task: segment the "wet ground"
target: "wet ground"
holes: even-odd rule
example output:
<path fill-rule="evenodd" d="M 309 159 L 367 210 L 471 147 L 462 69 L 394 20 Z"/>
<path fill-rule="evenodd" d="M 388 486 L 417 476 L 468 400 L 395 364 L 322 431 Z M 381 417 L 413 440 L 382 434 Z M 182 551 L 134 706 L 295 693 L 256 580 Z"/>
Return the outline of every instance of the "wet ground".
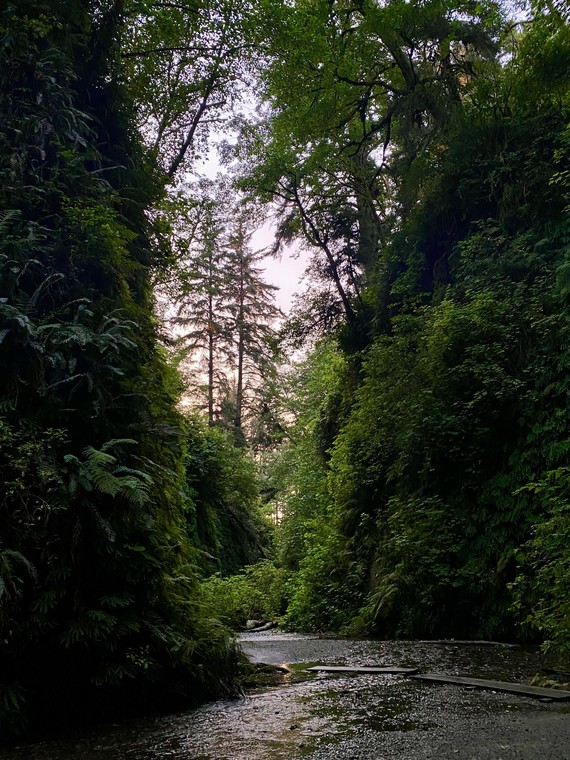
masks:
<path fill-rule="evenodd" d="M 419 642 L 346 641 L 270 631 L 242 636 L 242 647 L 252 661 L 288 666 L 292 671 L 282 677 L 280 685 L 250 692 L 243 700 L 216 702 L 187 713 L 98 729 L 75 737 L 23 747 L 0 754 L 0 760 L 252 760 L 492 760 L 570 760 L 570 703 L 543 703 L 530 698 L 413 681 L 400 676 L 308 674 L 305 668 L 314 664 L 362 665 L 418 667 L 423 671 L 525 682 L 542 667 L 538 653 L 499 646 L 439 644 Z"/>

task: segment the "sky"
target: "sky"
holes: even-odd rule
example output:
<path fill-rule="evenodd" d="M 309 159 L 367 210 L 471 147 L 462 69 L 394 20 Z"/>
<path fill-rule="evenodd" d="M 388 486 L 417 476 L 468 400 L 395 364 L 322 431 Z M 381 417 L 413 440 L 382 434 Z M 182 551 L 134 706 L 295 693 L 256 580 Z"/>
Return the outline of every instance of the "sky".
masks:
<path fill-rule="evenodd" d="M 307 254 L 296 246 L 289 246 L 283 253 L 276 257 L 269 257 L 264 261 L 265 271 L 265 278 L 268 283 L 280 288 L 276 295 L 276 305 L 286 314 L 290 311 L 294 294 L 303 290 L 302 278 L 307 264 Z M 255 251 L 272 245 L 274 241 L 272 229 L 270 224 L 266 224 L 254 233 L 251 240 L 251 245 Z"/>

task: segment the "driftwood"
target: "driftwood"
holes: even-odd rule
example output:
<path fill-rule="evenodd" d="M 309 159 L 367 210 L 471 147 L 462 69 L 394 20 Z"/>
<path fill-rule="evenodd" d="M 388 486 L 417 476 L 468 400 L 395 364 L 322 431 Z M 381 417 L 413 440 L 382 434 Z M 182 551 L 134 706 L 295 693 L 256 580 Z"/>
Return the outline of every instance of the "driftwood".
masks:
<path fill-rule="evenodd" d="M 250 632 L 257 632 L 266 631 L 274 628 L 278 626 L 278 623 L 274 621 L 264 622 L 265 621 L 247 620 L 245 631 Z"/>

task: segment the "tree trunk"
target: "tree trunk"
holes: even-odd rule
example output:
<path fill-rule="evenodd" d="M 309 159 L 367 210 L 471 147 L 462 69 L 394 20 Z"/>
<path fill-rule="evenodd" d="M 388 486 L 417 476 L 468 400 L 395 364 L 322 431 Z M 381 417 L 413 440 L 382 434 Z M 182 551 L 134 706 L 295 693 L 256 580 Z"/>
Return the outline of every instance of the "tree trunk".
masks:
<path fill-rule="evenodd" d="M 237 379 L 236 402 L 235 425 L 236 430 L 241 430 L 242 426 L 243 383 L 244 359 L 245 346 L 244 335 L 244 307 L 245 295 L 244 276 L 245 278 L 243 256 L 242 256 L 240 267 L 240 280 L 239 299 L 238 322 L 238 358 Z"/>
<path fill-rule="evenodd" d="M 208 423 L 210 427 L 214 424 L 214 329 L 213 296 L 211 282 L 210 285 L 210 292 L 208 298 Z"/>

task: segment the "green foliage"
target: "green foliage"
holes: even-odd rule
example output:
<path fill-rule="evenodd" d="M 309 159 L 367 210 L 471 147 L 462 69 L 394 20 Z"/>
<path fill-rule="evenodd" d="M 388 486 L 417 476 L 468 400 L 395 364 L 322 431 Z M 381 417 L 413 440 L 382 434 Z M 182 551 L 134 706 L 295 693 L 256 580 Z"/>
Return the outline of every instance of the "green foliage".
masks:
<path fill-rule="evenodd" d="M 89 446 L 83 452 L 84 462 L 73 455 L 64 455 L 64 460 L 69 466 L 70 473 L 68 483 L 69 494 L 73 498 L 77 493 L 79 487 L 89 492 L 95 490 L 99 491 L 112 497 L 123 496 L 137 507 L 142 508 L 149 499 L 149 487 L 152 482 L 151 478 L 146 472 L 118 465 L 117 458 L 109 453 L 114 447 L 127 444 L 137 444 L 133 439 L 120 439 L 105 442 L 99 451 Z"/>
<path fill-rule="evenodd" d="M 268 481 L 274 500 L 274 510 L 281 520 L 276 532 L 276 556 L 279 566 L 286 568 L 289 576 L 287 597 L 289 602 L 284 622 L 288 627 L 303 630 L 337 629 L 350 621 L 351 613 L 357 610 L 361 602 L 358 592 L 362 587 L 364 563 L 352 561 L 338 533 L 338 519 L 331 507 L 327 479 L 329 450 L 337 433 L 343 412 L 340 402 L 349 366 L 332 340 L 319 342 L 311 356 L 292 369 L 283 388 L 284 406 L 280 411 L 286 430 L 287 440 L 280 448 L 268 470 Z"/>
<path fill-rule="evenodd" d="M 352 359 L 334 366 L 330 384 L 334 401 L 320 418 L 315 398 L 311 429 L 287 455 L 292 465 L 288 482 L 304 488 L 282 489 L 285 516 L 280 540 L 295 536 L 295 559 L 288 619 L 295 625 L 310 628 L 351 626 L 389 636 L 547 637 L 559 653 L 567 647 L 567 519 L 565 477 L 569 420 L 566 399 L 569 381 L 567 260 L 569 244 L 567 154 L 567 30 L 552 10 L 537 17 L 520 36 L 507 63 L 477 61 L 479 78 L 465 77 L 461 109 L 448 124 L 438 123 L 438 141 L 405 159 L 414 142 L 413 125 L 401 118 L 391 160 L 399 221 L 369 275 L 369 288 L 362 293 L 372 343 L 364 350 L 351 332 L 340 333 L 339 342 Z M 516 585 L 517 605 L 513 607 L 512 585 L 522 556 L 526 557 Z M 300 479 L 306 461 L 314 476 Z M 386 14 L 405 12 L 388 4 Z M 518 626 L 521 616 L 528 620 L 525 631 Z M 326 439 L 325 457 L 318 441 Z"/>
<path fill-rule="evenodd" d="M 190 503 L 186 513 L 187 529 L 192 540 L 202 553 L 199 563 L 205 573 L 219 571 L 223 576 L 238 572 L 243 566 L 252 564 L 262 557 L 270 540 L 271 526 L 262 514 L 259 493 L 258 479 L 254 462 L 250 454 L 231 442 L 230 434 L 217 428 L 207 427 L 197 418 L 187 418 L 188 450 L 185 460 L 186 472 L 185 476 Z"/>
<path fill-rule="evenodd" d="M 138 105 L 137 121 L 160 165 L 171 180 L 192 167 L 192 161 L 205 155 L 211 143 L 209 139 L 216 128 L 220 128 L 231 118 L 231 107 L 243 96 L 248 60 L 258 66 L 257 51 L 252 44 L 256 17 L 259 13 L 258 4 L 233 0 L 219 0 L 215 3 L 204 1 L 167 5 L 157 2 L 140 2 L 136 0 L 127 0 L 120 6 L 126 19 L 122 37 L 123 66 Z"/>
<path fill-rule="evenodd" d="M 240 572 L 229 577 L 223 577 L 218 572 L 201 582 L 201 599 L 209 615 L 235 629 L 243 627 L 248 619 L 275 621 L 282 616 L 286 608 L 287 594 L 286 588 L 287 574 L 283 568 L 277 568 L 273 562 L 267 560 L 244 568 Z"/>
<path fill-rule="evenodd" d="M 304 539 L 307 547 L 306 552 L 299 564 L 299 569 L 289 582 L 289 602 L 285 623 L 290 629 L 306 631 L 338 631 L 348 626 L 364 600 L 364 576 L 366 572 L 366 565 L 359 558 L 351 557 L 346 543 L 339 531 L 332 515 L 325 515 L 310 524 L 304 523 L 305 532 Z"/>
<path fill-rule="evenodd" d="M 393 272 L 384 259 L 378 268 L 379 252 L 386 247 L 392 233 L 400 228 L 401 213 L 412 209 L 422 191 L 425 176 L 440 157 L 451 127 L 459 118 L 473 80 L 494 63 L 501 20 L 500 4 L 492 2 L 473 3 L 458 1 L 332 3 L 324 0 L 286 4 L 269 0 L 264 4 L 260 34 L 269 56 L 260 78 L 260 94 L 267 106 L 263 119 L 245 127 L 238 151 L 242 158 L 245 185 L 264 200 L 272 199 L 279 211 L 277 245 L 299 239 L 313 255 L 310 266 L 312 285 L 306 298 L 308 318 L 296 317 L 297 332 L 332 330 L 344 319 L 348 339 L 344 347 L 359 351 L 368 343 L 371 321 L 365 289 L 373 277 L 388 289 Z M 387 313 L 374 315 L 386 325 Z"/>
<path fill-rule="evenodd" d="M 277 560 L 286 567 L 296 571 L 306 552 L 309 526 L 327 519 L 328 495 L 326 479 L 327 475 L 326 462 L 328 448 L 333 443 L 335 429 L 326 431 L 321 421 L 337 415 L 336 402 L 339 398 L 342 373 L 345 365 L 344 359 L 332 341 L 323 341 L 316 348 L 312 355 L 293 370 L 285 380 L 286 386 L 283 390 L 284 406 L 280 411 L 280 417 L 287 427 L 287 440 L 280 448 L 269 469 L 269 481 L 271 490 L 275 493 L 277 512 L 282 511 L 281 520 L 277 534 Z"/>
<path fill-rule="evenodd" d="M 518 616 L 526 614 L 521 624 L 539 632 L 545 638 L 544 649 L 559 655 L 568 661 L 570 657 L 570 600 L 568 594 L 570 582 L 570 563 L 568 549 L 570 537 L 570 469 L 566 466 L 547 472 L 540 481 L 523 486 L 521 491 L 529 493 L 537 511 L 545 515 L 545 519 L 533 529 L 532 537 L 522 548 L 517 557 L 521 563 L 520 572 L 514 583 L 515 599 L 514 605 Z"/>
<path fill-rule="evenodd" d="M 387 524 L 381 527 L 384 543 L 375 563 L 373 585 L 367 609 L 369 625 L 382 627 L 398 636 L 408 636 L 436 632 L 441 624 L 439 616 L 447 613 L 450 617 L 447 623 L 450 628 L 456 624 L 454 606 L 462 603 L 460 594 L 463 586 L 474 584 L 468 568 L 458 566 L 458 548 L 461 544 L 463 525 L 461 519 L 436 497 L 410 498 L 406 501 L 393 497 L 387 505 L 385 520 Z"/>
<path fill-rule="evenodd" d="M 477 633 L 504 637 L 512 629 L 506 585 L 514 573 L 514 553 L 539 516 L 527 498 L 514 492 L 537 473 L 542 461 L 559 462 L 564 450 L 558 441 L 568 428 L 567 414 L 558 409 L 554 380 L 561 370 L 560 392 L 567 382 L 567 369 L 555 347 L 565 343 L 566 328 L 563 303 L 553 291 L 557 261 L 555 237 L 550 248 L 535 234 L 507 239 L 487 231 L 473 234 L 461 248 L 462 263 L 455 284 L 433 303 L 393 320 L 393 336 L 378 339 L 364 362 L 364 376 L 351 417 L 336 440 L 332 460 L 333 493 L 343 515 L 345 535 L 353 542 L 355 555 L 372 553 L 371 609 L 377 630 L 408 635 Z M 365 514 L 377 523 L 375 532 L 359 527 Z M 485 260 L 484 276 L 479 268 Z"/>
<path fill-rule="evenodd" d="M 568 652 L 568 614 L 569 266 L 569 32 L 558 2 L 534 2 L 531 21 L 502 41 L 496 3 L 439 2 L 279 3 L 268 0 L 258 7 L 200 3 L 190 8 L 135 3 L 18 1 L 0 12 L 0 731 L 23 731 L 26 722 L 192 702 L 230 688 L 238 659 L 221 621 L 239 625 L 248 616 L 284 616 L 288 625 L 306 629 L 368 629 L 386 635 L 544 636 L 556 652 Z M 281 523 L 276 542 L 278 565 L 261 561 L 268 537 L 253 460 L 219 430 L 182 418 L 175 408 L 180 383 L 158 347 L 151 279 L 160 281 L 172 259 L 163 243 L 166 227 L 155 211 L 164 185 L 198 150 L 242 77 L 251 39 L 261 43 L 266 58 L 258 81 L 268 112 L 243 132 L 248 187 L 280 205 L 279 243 L 301 237 L 314 251 L 313 323 L 328 331 L 344 319 L 335 339 L 322 340 L 283 384 L 284 402 L 272 417 L 283 445 L 264 483 Z M 259 305 L 242 297 L 231 315 L 241 341 L 234 419 L 238 429 L 247 381 L 244 345 L 249 339 L 251 375 L 265 368 L 270 334 L 245 327 Z M 253 289 L 258 262 L 238 224 L 231 240 L 235 272 L 249 263 L 251 278 L 233 278 L 239 290 Z M 306 313 L 293 321 L 292 337 L 302 337 L 311 320 Z M 136 113 L 144 119 L 149 151 L 136 131 Z M 198 274 L 193 262 L 184 287 Z M 187 248 L 194 232 L 181 235 Z"/>

